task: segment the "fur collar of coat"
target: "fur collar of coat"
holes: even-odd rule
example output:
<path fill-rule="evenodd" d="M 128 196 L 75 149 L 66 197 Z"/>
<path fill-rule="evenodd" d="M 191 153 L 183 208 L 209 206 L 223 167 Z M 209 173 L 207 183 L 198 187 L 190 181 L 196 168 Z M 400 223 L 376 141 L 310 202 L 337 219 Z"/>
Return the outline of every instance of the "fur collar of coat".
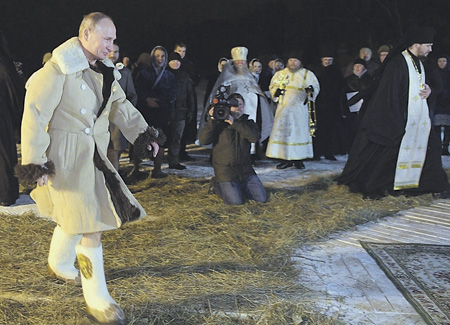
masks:
<path fill-rule="evenodd" d="M 52 56 L 52 60 L 58 65 L 61 70 L 63 74 L 67 75 L 82 71 L 89 68 L 89 62 L 84 54 L 78 37 L 73 37 L 54 49 Z M 114 67 L 114 65 L 110 59 L 106 57 L 106 59 L 100 61 L 108 67 Z"/>

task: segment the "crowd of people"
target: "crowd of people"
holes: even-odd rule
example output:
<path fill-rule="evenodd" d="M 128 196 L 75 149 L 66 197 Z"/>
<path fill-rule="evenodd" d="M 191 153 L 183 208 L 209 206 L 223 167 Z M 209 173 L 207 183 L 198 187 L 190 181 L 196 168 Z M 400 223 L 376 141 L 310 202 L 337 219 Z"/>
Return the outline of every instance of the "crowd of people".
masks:
<path fill-rule="evenodd" d="M 120 58 L 120 47 L 115 43 L 116 31 L 112 18 L 95 11 L 83 18 L 77 35 L 43 56 L 43 66 L 28 79 L 25 87 L 2 34 L 0 38 L 0 133 L 0 201 L 3 206 L 13 205 L 19 194 L 19 182 L 37 184 L 31 195 L 42 215 L 53 219 L 56 224 L 50 246 L 48 261 L 49 272 L 55 278 L 81 286 L 89 316 L 99 323 L 123 324 L 126 320 L 123 311 L 108 293 L 103 268 L 102 233 L 145 216 L 145 211 L 128 189 L 121 174 L 119 158 L 126 149 L 134 167 L 127 178 L 138 180 L 144 178 L 139 166 L 143 159 L 152 159 L 155 163 L 150 178 L 163 178 L 168 175 L 161 170 L 166 147 L 168 168 L 180 170 L 187 168 L 181 162 L 195 159 L 187 154 L 186 145 L 191 142 L 212 146 L 211 162 L 214 170 L 210 191 L 220 196 L 225 204 L 237 205 L 249 200 L 263 203 L 268 201 L 268 194 L 252 166 L 258 159 L 269 158 L 276 160 L 275 168 L 282 170 L 292 167 L 305 169 L 304 161 L 336 160 L 335 155 L 349 154 L 347 163 L 337 182 L 373 200 L 388 195 L 413 195 L 430 191 L 443 198 L 450 198 L 449 183 L 441 162 L 441 155 L 449 155 L 450 131 L 450 69 L 447 55 L 438 55 L 435 63 L 428 58 L 433 46 L 433 30 L 425 27 L 413 29 L 395 46 L 383 45 L 378 48 L 378 60 L 373 61 L 370 48 L 363 48 L 351 64 L 345 67 L 336 67 L 334 50 L 325 49 L 320 53 L 320 64 L 304 67 L 301 51 L 290 51 L 284 59 L 274 55 L 266 62 L 257 58 L 248 59 L 248 49 L 243 46 L 232 47 L 229 58 L 219 58 L 217 69 L 208 78 L 201 119 L 197 120 L 198 100 L 196 90 L 201 78 L 195 65 L 186 57 L 187 45 L 181 42 L 169 50 L 161 46 L 154 47 L 150 53 L 142 53 L 133 65 L 127 57 Z M 17 165 L 16 145 L 21 142 L 21 163 Z M 73 265 L 77 258 L 80 270 Z"/>

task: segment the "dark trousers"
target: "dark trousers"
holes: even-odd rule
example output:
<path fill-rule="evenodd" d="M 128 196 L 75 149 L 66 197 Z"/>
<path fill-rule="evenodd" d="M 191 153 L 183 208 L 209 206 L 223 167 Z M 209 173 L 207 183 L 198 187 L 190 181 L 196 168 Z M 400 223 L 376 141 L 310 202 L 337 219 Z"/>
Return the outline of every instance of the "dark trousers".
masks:
<path fill-rule="evenodd" d="M 185 120 L 178 121 L 169 121 L 169 130 L 170 134 L 169 136 L 168 155 L 167 159 L 169 165 L 176 165 L 180 163 L 180 154 L 181 140 L 185 126 Z"/>

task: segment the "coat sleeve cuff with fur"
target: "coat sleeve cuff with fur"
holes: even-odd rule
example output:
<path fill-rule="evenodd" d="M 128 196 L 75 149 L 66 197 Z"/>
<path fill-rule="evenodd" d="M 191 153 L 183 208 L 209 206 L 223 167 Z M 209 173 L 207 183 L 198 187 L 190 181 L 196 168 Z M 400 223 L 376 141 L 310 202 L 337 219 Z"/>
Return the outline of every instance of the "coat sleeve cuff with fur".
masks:
<path fill-rule="evenodd" d="M 34 164 L 20 165 L 16 165 L 14 169 L 17 177 L 20 183 L 26 185 L 36 183 L 37 179 L 45 175 L 51 176 L 55 174 L 55 166 L 52 161 L 48 161 L 43 165 Z"/>
<path fill-rule="evenodd" d="M 134 143 L 134 151 L 140 159 L 148 158 L 152 158 L 152 152 L 147 149 L 147 147 L 151 142 L 155 142 L 161 146 L 165 143 L 166 139 L 165 135 L 161 129 L 157 129 L 151 126 L 149 126 L 146 131 L 140 134 L 137 138 Z"/>

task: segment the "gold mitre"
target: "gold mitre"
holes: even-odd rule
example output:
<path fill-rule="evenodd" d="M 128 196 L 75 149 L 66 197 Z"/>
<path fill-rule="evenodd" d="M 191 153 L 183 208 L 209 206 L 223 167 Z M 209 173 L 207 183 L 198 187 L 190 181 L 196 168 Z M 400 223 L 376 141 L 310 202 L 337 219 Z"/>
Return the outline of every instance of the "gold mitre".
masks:
<path fill-rule="evenodd" d="M 234 47 L 231 51 L 231 55 L 233 60 L 247 60 L 248 49 L 245 47 Z"/>

